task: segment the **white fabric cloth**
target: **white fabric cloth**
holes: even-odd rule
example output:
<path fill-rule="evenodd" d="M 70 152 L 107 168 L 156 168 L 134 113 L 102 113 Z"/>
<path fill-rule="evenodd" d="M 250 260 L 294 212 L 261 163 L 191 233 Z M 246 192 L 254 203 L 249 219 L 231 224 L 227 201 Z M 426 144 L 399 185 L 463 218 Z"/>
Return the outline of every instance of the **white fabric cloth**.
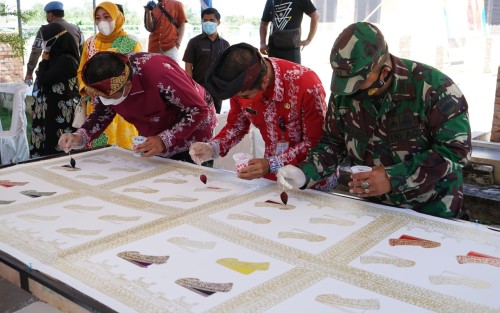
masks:
<path fill-rule="evenodd" d="M 25 112 L 25 97 L 28 86 L 23 82 L 21 83 L 0 83 L 0 93 L 6 93 L 13 94 L 12 108 L 11 127 L 7 130 L 3 130 L 2 126 L 0 121 L 0 160 L 2 165 L 20 162 L 29 159 L 29 150 L 27 138 L 27 122 Z"/>

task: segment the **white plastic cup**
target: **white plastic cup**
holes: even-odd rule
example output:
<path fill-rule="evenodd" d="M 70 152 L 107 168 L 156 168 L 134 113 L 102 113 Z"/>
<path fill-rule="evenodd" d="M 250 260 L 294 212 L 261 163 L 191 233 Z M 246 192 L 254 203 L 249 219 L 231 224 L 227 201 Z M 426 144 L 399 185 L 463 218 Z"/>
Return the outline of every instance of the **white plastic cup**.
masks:
<path fill-rule="evenodd" d="M 252 155 L 247 153 L 235 153 L 233 156 L 233 158 L 235 162 L 237 172 L 240 172 L 244 167 L 248 166 L 248 164 L 250 160 L 252 157 Z"/>
<path fill-rule="evenodd" d="M 367 166 L 357 165 L 356 166 L 352 166 L 351 169 L 352 173 L 355 173 L 368 172 L 372 171 L 372 168 Z"/>
<path fill-rule="evenodd" d="M 133 148 L 134 150 L 136 146 L 141 144 L 147 141 L 147 137 L 141 136 L 133 136 L 132 139 L 133 144 Z M 134 153 L 134 156 L 141 156 L 142 154 L 142 152 Z"/>

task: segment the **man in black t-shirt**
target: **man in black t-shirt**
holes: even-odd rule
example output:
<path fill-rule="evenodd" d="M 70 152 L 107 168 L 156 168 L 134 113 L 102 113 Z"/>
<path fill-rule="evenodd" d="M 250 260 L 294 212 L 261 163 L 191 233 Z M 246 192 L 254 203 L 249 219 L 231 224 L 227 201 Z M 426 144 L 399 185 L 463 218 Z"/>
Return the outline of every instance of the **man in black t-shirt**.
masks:
<path fill-rule="evenodd" d="M 288 60 L 300 64 L 301 60 L 300 49 L 310 44 L 316 32 L 319 20 L 319 15 L 311 0 L 267 0 L 261 20 L 260 29 L 260 52 L 271 57 L 275 57 Z M 296 29 L 300 30 L 304 12 L 311 18 L 309 32 L 307 38 L 299 42 L 296 47 L 280 47 L 277 43 L 272 34 L 279 30 L 287 30 Z M 272 22 L 270 30 L 269 43 L 266 42 L 269 23 Z"/>
<path fill-rule="evenodd" d="M 201 12 L 202 22 L 202 34 L 194 37 L 189 41 L 184 54 L 183 59 L 185 63 L 185 70 L 196 82 L 205 87 L 205 75 L 210 66 L 215 62 L 217 58 L 229 45 L 228 41 L 219 36 L 217 29 L 220 23 L 220 13 L 214 8 L 207 8 Z M 222 104 L 222 100 L 213 97 L 216 113 L 220 113 Z"/>

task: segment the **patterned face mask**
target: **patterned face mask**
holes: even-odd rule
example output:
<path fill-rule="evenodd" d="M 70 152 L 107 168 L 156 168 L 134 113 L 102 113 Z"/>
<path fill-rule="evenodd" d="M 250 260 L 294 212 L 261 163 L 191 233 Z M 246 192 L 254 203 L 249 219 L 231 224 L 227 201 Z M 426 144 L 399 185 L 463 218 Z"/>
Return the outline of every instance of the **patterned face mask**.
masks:
<path fill-rule="evenodd" d="M 67 30 L 63 30 L 65 31 L 62 31 L 56 35 L 47 40 L 42 41 L 41 47 L 44 52 L 50 52 L 51 47 L 60 36 L 67 32 Z M 49 43 L 50 41 L 50 45 Z"/>

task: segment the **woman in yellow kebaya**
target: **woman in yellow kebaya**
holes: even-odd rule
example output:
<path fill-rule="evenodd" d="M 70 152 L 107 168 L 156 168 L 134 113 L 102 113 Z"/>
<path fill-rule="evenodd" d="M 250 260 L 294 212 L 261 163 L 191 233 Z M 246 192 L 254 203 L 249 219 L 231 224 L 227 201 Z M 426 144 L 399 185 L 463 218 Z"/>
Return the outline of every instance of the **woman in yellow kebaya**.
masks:
<path fill-rule="evenodd" d="M 96 52 L 103 51 L 111 51 L 123 53 L 133 52 L 137 52 L 142 50 L 140 43 L 134 38 L 128 35 L 123 29 L 125 18 L 118 8 L 117 5 L 111 2 L 102 2 L 94 9 L 94 20 L 99 32 L 95 35 L 88 38 L 85 43 L 78 71 L 78 80 L 80 93 L 87 102 L 87 115 L 93 111 L 94 106 L 85 89 L 81 74 L 85 62 L 93 56 Z M 113 121 L 99 138 L 95 139 L 91 144 L 92 148 L 109 144 L 114 144 L 123 148 L 132 149 L 132 137 L 138 135 L 137 131 L 133 125 L 126 122 L 121 116 L 116 115 Z"/>

